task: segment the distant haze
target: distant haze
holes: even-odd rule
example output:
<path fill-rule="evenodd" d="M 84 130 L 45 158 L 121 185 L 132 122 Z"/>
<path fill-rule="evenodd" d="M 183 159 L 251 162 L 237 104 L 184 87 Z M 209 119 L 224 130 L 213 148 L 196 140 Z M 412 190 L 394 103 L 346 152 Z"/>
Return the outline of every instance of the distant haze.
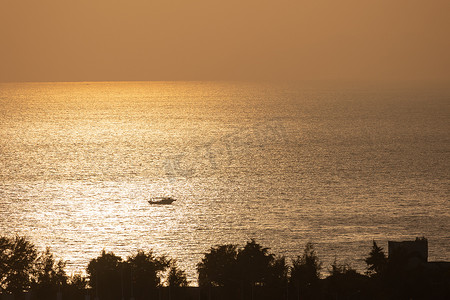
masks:
<path fill-rule="evenodd" d="M 85 81 L 108 80 L 300 80 L 450 80 L 450 0 L 366 0 L 314 0 L 309 1 L 267 0 L 250 1 L 180 0 L 99 0 L 93 1 L 39 0 L 0 0 L 0 81 Z"/>

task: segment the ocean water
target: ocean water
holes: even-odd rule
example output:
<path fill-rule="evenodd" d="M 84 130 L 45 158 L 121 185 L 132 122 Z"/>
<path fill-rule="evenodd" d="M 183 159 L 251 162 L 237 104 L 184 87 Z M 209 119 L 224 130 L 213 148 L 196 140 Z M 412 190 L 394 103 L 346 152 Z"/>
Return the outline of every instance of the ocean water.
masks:
<path fill-rule="evenodd" d="M 334 88 L 265 84 L 214 82 L 106 82 L 102 83 L 18 83 L 0 84 L 0 235 L 26 235 L 41 249 L 48 245 L 57 256 L 66 260 L 68 273 L 82 272 L 90 259 L 96 257 L 103 248 L 125 257 L 138 249 L 149 250 L 177 259 L 179 266 L 186 270 L 192 283 L 196 283 L 196 265 L 211 246 L 224 243 L 235 243 L 242 245 L 252 237 L 276 254 L 292 258 L 301 254 L 306 242 L 313 242 L 326 269 L 335 258 L 362 271 L 373 238 L 387 249 L 387 240 L 404 240 L 424 236 L 429 238 L 429 260 L 450 260 L 450 92 L 436 89 L 368 88 Z M 178 200 L 169 206 L 151 206 L 146 201 L 156 196 L 171 196 Z"/>

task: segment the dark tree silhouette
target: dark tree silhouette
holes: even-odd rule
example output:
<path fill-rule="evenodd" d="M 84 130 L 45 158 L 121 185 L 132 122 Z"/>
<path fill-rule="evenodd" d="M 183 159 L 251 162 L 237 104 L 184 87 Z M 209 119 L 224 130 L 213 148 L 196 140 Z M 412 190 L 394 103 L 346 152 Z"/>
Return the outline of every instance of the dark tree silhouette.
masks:
<path fill-rule="evenodd" d="M 172 261 L 167 280 L 169 286 L 172 287 L 187 287 L 188 285 L 187 277 L 184 271 L 178 268 L 175 261 Z"/>
<path fill-rule="evenodd" d="M 127 276 L 131 276 L 131 279 L 134 296 L 139 297 L 143 297 L 149 294 L 151 290 L 162 285 L 162 273 L 166 271 L 169 266 L 170 262 L 165 256 L 155 256 L 151 250 L 147 252 L 140 250 L 135 254 L 128 257 L 126 262 L 128 271 L 126 272 Z M 130 282 L 127 278 L 126 283 Z"/>
<path fill-rule="evenodd" d="M 242 248 L 238 249 L 236 245 L 221 245 L 211 248 L 198 265 L 199 281 L 199 287 L 218 287 L 214 290 L 221 295 L 218 299 L 252 299 L 255 297 L 265 299 L 270 299 L 276 297 L 286 297 L 286 291 L 288 268 L 285 257 L 280 257 L 276 258 L 274 254 L 270 253 L 268 248 L 263 247 L 252 239 Z M 207 295 L 211 296 L 211 288 L 204 290 Z"/>
<path fill-rule="evenodd" d="M 383 250 L 383 248 L 379 247 L 375 241 L 374 239 L 373 241 L 373 245 L 368 257 L 365 260 L 365 261 L 367 265 L 367 275 L 371 276 L 372 277 L 378 277 L 382 275 L 386 268 L 387 264 L 387 259 L 385 254 Z"/>
<path fill-rule="evenodd" d="M 245 286 L 246 285 L 263 285 L 269 280 L 270 274 L 270 269 L 274 260 L 274 255 L 269 253 L 268 248 L 264 248 L 253 239 L 247 243 L 244 248 L 239 251 L 237 256 L 237 260 L 238 268 L 242 277 L 241 278 Z"/>
<path fill-rule="evenodd" d="M 267 286 L 276 287 L 285 287 L 287 283 L 288 279 L 288 275 L 289 269 L 288 265 L 287 265 L 285 257 L 278 257 L 274 259 L 273 260 L 269 267 L 269 273 L 266 282 Z"/>
<path fill-rule="evenodd" d="M 68 278 L 68 284 L 78 290 L 82 290 L 87 288 L 88 284 L 87 279 L 80 274 L 74 274 L 74 275 Z"/>
<path fill-rule="evenodd" d="M 115 255 L 111 252 L 107 252 L 103 250 L 100 256 L 91 260 L 88 265 L 87 270 L 87 274 L 89 279 L 89 283 L 92 288 L 94 293 L 101 299 L 118 299 L 122 294 L 123 280 L 123 270 L 124 266 L 121 258 Z"/>
<path fill-rule="evenodd" d="M 374 242 L 369 256 L 364 260 L 367 264 L 367 275 L 359 274 L 347 264 L 338 264 L 336 259 L 329 270 L 330 275 L 324 279 L 320 279 L 321 264 L 311 243 L 307 243 L 302 255 L 293 260 L 290 270 L 284 257 L 277 257 L 252 239 L 242 249 L 232 244 L 211 247 L 197 266 L 200 289 L 194 298 L 209 299 L 380 299 L 450 299 L 450 270 L 448 262 L 427 262 L 426 257 L 421 249 L 403 247 L 391 248 L 388 260 L 381 247 Z M 61 291 L 64 299 L 81 299 L 88 293 L 101 299 L 113 300 L 134 298 L 139 299 L 155 299 L 168 297 L 174 299 L 192 299 L 192 289 L 176 288 L 188 286 L 186 274 L 176 266 L 176 261 L 168 259 L 164 256 L 156 256 L 151 252 L 139 251 L 125 260 L 111 252 L 102 251 L 100 255 L 89 262 L 87 269 L 88 281 L 79 274 L 69 278 L 64 271 L 65 264 L 62 260 L 57 261 L 48 248 L 39 256 L 33 244 L 23 237 L 8 238 L 0 236 L 0 294 L 13 294 L 20 299 L 22 291 L 31 291 L 32 299 L 55 299 L 57 291 Z M 163 282 L 167 283 L 169 288 L 161 289 Z M 92 289 L 87 291 L 87 282 Z"/>
<path fill-rule="evenodd" d="M 0 237 L 0 293 L 18 293 L 29 290 L 33 281 L 34 269 L 37 253 L 35 246 L 24 237 L 17 236 L 14 238 Z"/>
<path fill-rule="evenodd" d="M 284 291 L 286 287 L 288 268 L 284 257 L 275 258 L 274 254 L 269 253 L 269 249 L 263 247 L 254 240 L 250 240 L 242 249 L 237 249 L 237 245 L 221 245 L 211 248 L 198 265 L 197 268 L 199 275 L 199 283 L 200 287 L 221 287 L 221 295 L 227 299 L 231 299 L 253 297 L 255 292 L 255 286 L 270 288 L 274 291 L 280 288 Z"/>
<path fill-rule="evenodd" d="M 55 261 L 54 257 L 49 248 L 46 249 L 38 258 L 36 262 L 36 281 L 34 285 L 34 289 L 39 298 L 43 299 L 47 298 L 48 299 L 54 297 L 59 290 L 67 284 L 68 278 L 66 274 L 64 269 L 66 264 L 63 260 Z"/>
<path fill-rule="evenodd" d="M 296 285 L 303 289 L 310 286 L 315 284 L 319 281 L 320 277 L 320 272 L 322 265 L 315 251 L 312 243 L 307 243 L 302 256 L 298 256 L 294 261 L 293 259 L 292 264 L 290 280 L 291 285 Z"/>
<path fill-rule="evenodd" d="M 347 263 L 339 263 L 338 264 L 337 259 L 335 256 L 335 258 L 332 264 L 331 263 L 331 268 L 328 269 L 330 276 L 336 276 L 348 274 L 353 273 L 357 273 L 355 269 L 354 269 Z"/>
<path fill-rule="evenodd" d="M 108 253 L 103 250 L 100 256 L 90 261 L 87 268 L 87 272 L 89 279 L 89 283 L 93 290 L 93 293 L 104 299 L 117 299 L 123 297 L 135 296 L 138 298 L 146 297 L 150 294 L 151 290 L 162 285 L 161 281 L 162 273 L 168 268 L 170 261 L 163 256 L 159 257 L 155 256 L 151 250 L 147 252 L 140 250 L 135 254 L 128 257 L 126 261 L 112 253 Z"/>
<path fill-rule="evenodd" d="M 85 296 L 87 291 L 86 291 L 88 284 L 86 277 L 85 277 L 80 274 L 75 274 L 71 276 L 68 279 L 67 285 L 64 291 L 63 299 L 84 299 L 84 295 Z M 49 298 L 52 299 L 53 297 Z"/>
<path fill-rule="evenodd" d="M 373 295 L 370 291 L 370 280 L 367 276 L 360 274 L 347 263 L 338 263 L 336 257 L 334 261 L 331 265 L 332 268 L 328 269 L 330 275 L 324 279 L 321 288 L 323 294 L 330 298 L 341 299 L 371 299 Z"/>
<path fill-rule="evenodd" d="M 220 245 L 212 248 L 205 254 L 200 263 L 198 263 L 197 268 L 199 276 L 198 281 L 200 286 L 236 286 L 238 282 L 237 279 L 237 246 L 232 244 L 228 244 L 226 245 Z"/>

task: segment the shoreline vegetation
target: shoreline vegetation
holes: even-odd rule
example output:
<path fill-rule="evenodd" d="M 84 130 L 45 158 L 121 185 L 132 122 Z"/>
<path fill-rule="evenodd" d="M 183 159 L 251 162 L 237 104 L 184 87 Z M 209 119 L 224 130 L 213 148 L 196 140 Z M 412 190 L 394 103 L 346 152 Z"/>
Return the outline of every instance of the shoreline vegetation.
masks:
<path fill-rule="evenodd" d="M 413 242 L 389 242 L 389 256 L 374 240 L 370 250 L 364 260 L 368 266 L 363 274 L 358 272 L 348 264 L 339 263 L 336 257 L 330 266 L 323 266 L 312 243 L 307 243 L 301 254 L 289 262 L 284 256 L 278 256 L 252 239 L 242 247 L 232 244 L 217 245 L 210 248 L 197 265 L 198 287 L 190 286 L 184 271 L 177 266 L 177 261 L 164 256 L 157 256 L 150 250 L 140 250 L 125 258 L 117 256 L 112 252 L 102 251 L 99 256 L 90 260 L 86 268 L 86 275 L 77 274 L 70 276 L 65 272 L 65 262 L 55 258 L 49 248 L 40 253 L 26 237 L 17 236 L 13 237 L 0 236 L 0 299 L 134 299 L 181 299 L 262 299 L 450 299 L 450 262 L 427 262 L 428 241 L 424 238 L 418 238 Z"/>

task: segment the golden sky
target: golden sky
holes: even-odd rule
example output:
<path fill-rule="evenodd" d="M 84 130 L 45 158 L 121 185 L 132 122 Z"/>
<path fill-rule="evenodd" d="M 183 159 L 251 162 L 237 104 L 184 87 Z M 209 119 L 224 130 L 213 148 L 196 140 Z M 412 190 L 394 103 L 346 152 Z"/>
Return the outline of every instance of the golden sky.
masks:
<path fill-rule="evenodd" d="M 107 80 L 283 80 L 450 80 L 450 0 L 444 0 L 240 0 L 75 0 L 0 0 L 0 81 L 84 81 Z"/>

